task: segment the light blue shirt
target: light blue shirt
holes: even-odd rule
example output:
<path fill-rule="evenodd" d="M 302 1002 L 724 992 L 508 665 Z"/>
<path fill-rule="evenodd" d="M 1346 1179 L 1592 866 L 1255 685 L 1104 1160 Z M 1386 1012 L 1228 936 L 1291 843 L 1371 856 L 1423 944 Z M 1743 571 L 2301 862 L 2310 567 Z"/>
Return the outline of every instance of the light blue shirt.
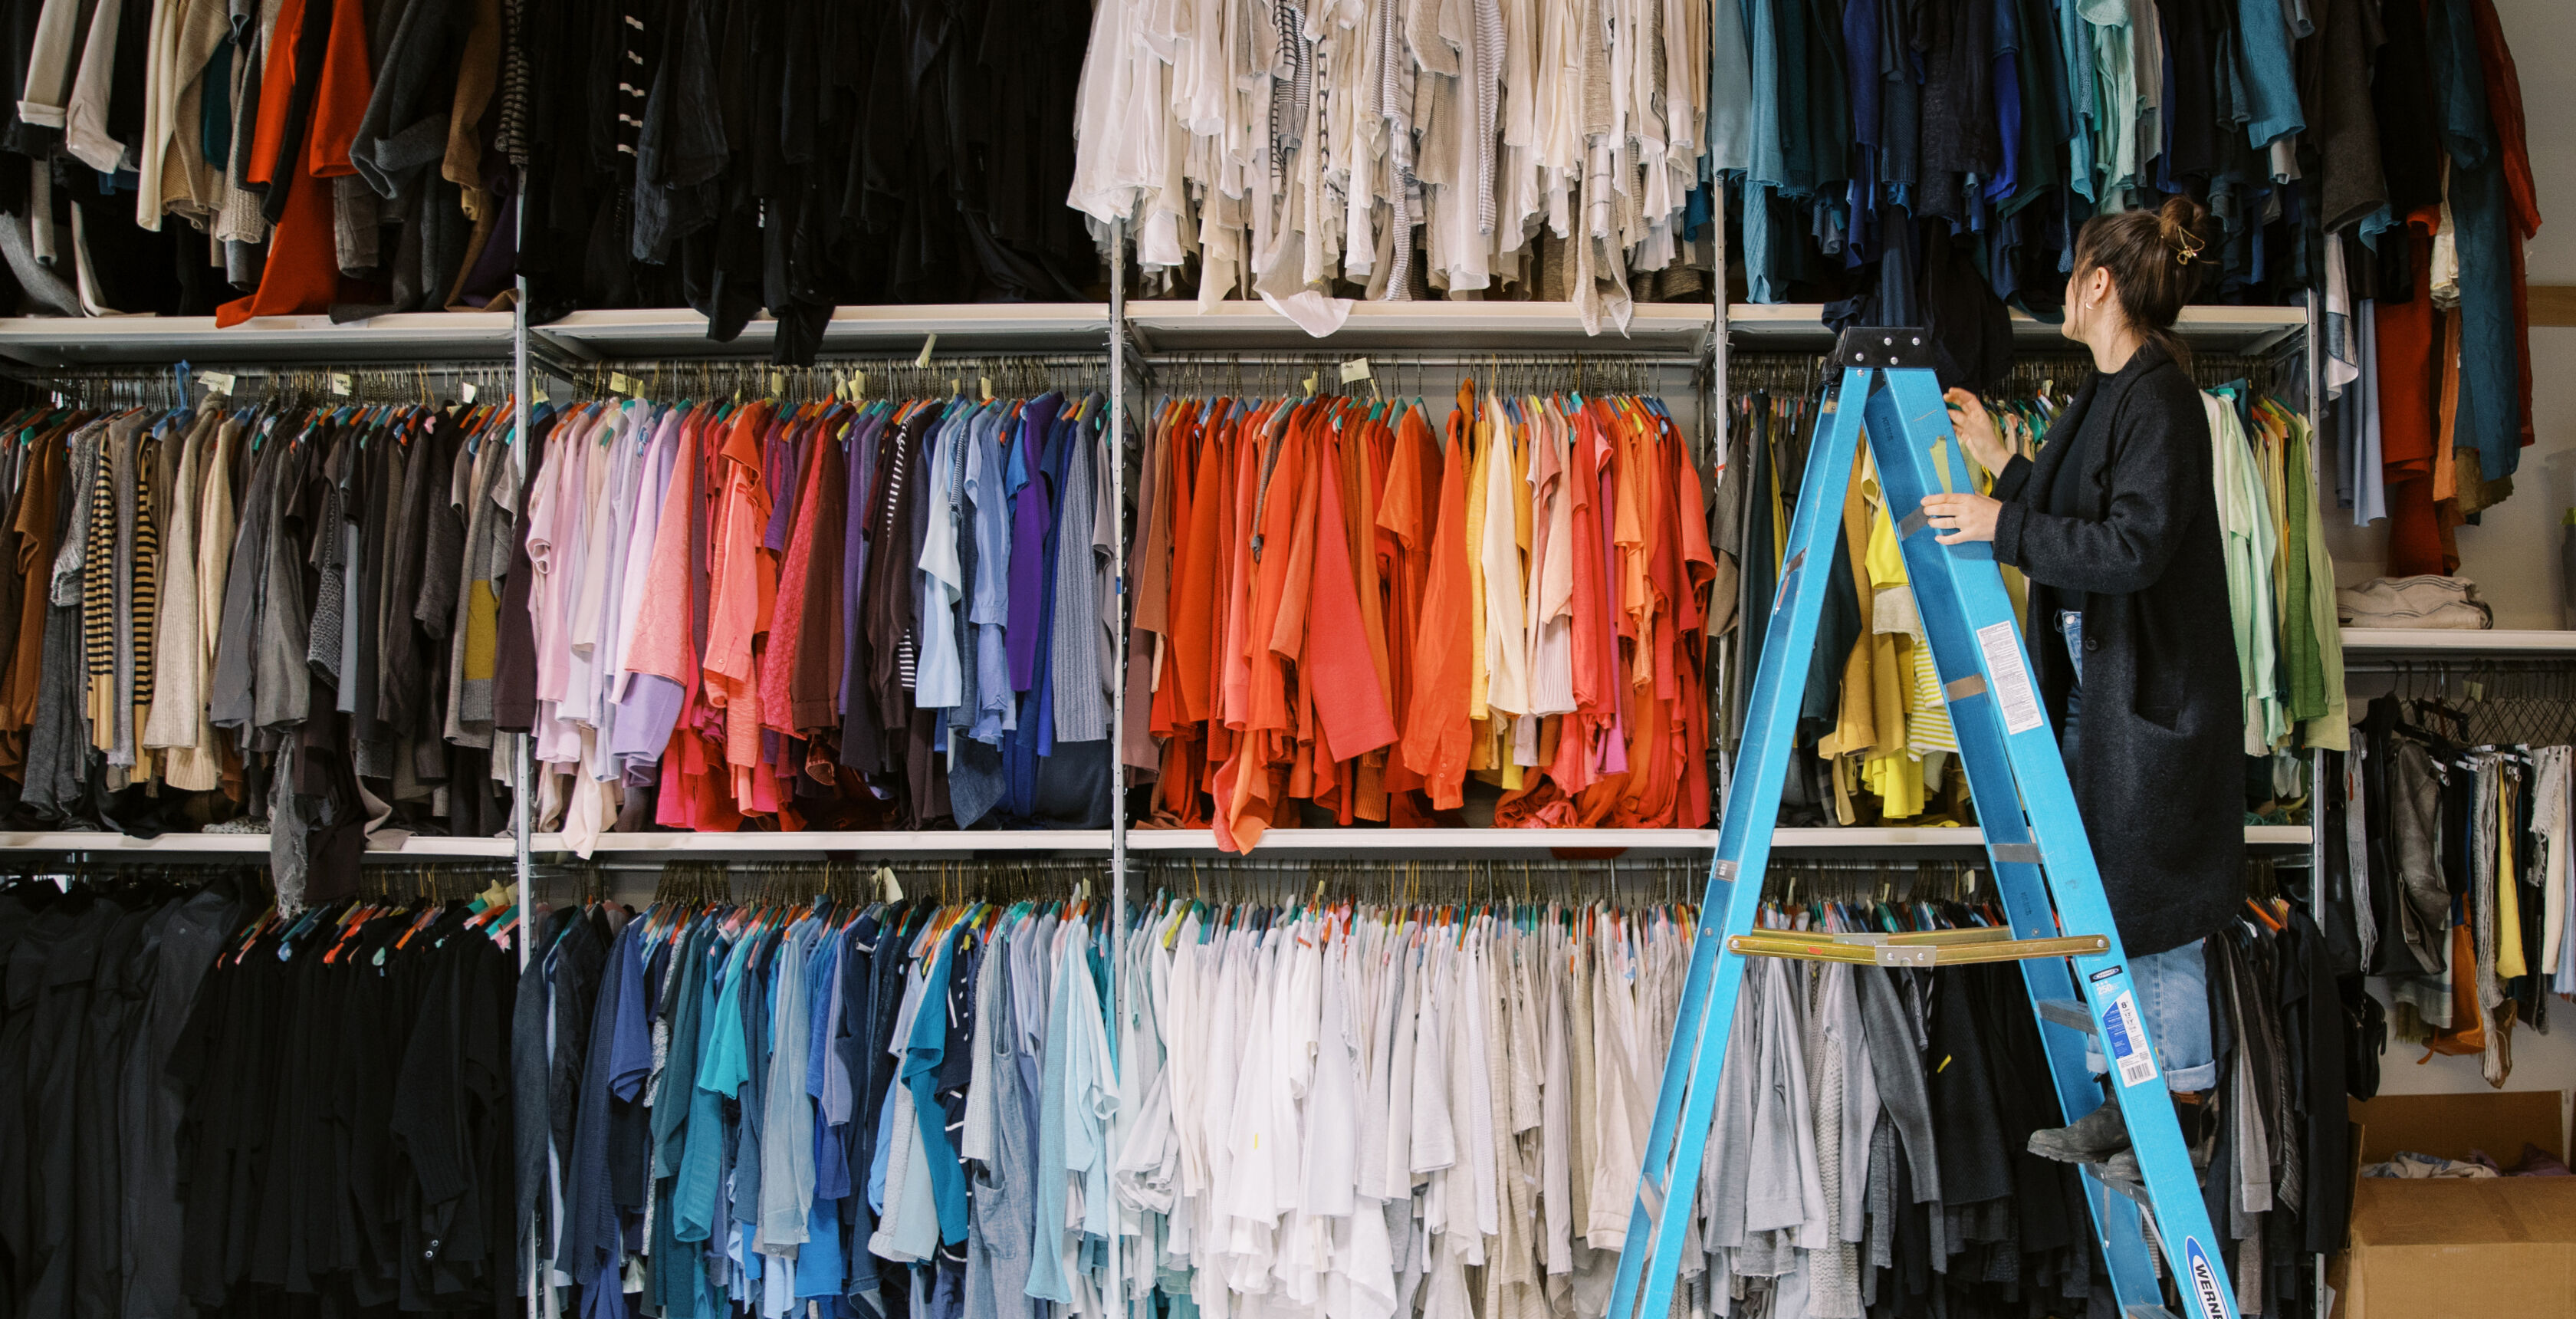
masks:
<path fill-rule="evenodd" d="M 914 632 L 918 648 L 914 700 L 920 709 L 952 709 L 963 700 L 962 660 L 958 648 L 957 612 L 965 582 L 958 551 L 961 447 L 966 441 L 971 407 L 962 400 L 953 403 L 934 433 L 926 469 L 929 488 L 918 493 L 929 502 L 929 528 L 916 572 L 921 603 Z"/>
<path fill-rule="evenodd" d="M 978 742 L 998 746 L 1002 733 L 1015 727 L 1016 715 L 1005 644 L 1005 631 L 1009 610 L 1009 563 L 1012 550 L 1010 494 L 1004 474 L 1001 439 L 1006 426 L 1015 422 L 996 411 L 978 421 L 966 462 L 964 492 L 970 506 L 977 563 L 967 608 L 974 653 L 974 690 L 976 702 L 970 734 Z"/>

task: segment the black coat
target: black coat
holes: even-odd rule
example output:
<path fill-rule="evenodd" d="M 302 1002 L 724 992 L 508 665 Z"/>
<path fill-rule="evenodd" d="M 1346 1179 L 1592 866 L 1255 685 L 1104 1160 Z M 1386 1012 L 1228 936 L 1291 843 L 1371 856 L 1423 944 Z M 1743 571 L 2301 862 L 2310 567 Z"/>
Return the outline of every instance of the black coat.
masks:
<path fill-rule="evenodd" d="M 2026 635 L 2054 726 L 2062 726 L 2073 673 L 2055 618 L 2065 593 L 2083 592 L 2084 695 L 2074 789 L 2127 954 L 2137 956 L 2179 947 L 2217 930 L 2243 899 L 2243 711 L 2206 413 L 2192 380 L 2160 349 L 2151 344 L 2106 387 L 2088 383 L 2049 429 L 2071 438 L 2093 408 L 2109 409 L 2108 442 L 2085 446 L 2079 516 L 2056 516 L 2041 510 L 2072 445 L 2048 444 L 2035 462 L 2015 457 L 1997 480 L 1996 559 L 2020 568 L 2030 580 Z"/>

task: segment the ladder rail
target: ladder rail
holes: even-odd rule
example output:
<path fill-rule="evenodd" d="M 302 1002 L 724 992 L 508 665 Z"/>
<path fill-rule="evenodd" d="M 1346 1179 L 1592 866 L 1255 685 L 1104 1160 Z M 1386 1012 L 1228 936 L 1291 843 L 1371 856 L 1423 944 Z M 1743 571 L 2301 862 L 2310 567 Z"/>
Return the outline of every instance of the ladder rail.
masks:
<path fill-rule="evenodd" d="M 1984 688 L 1950 707 L 1989 849 L 2028 838 L 2049 861 L 2045 881 L 2035 866 L 1998 861 L 1997 879 L 2018 928 L 2051 920 L 2053 933 L 2104 935 L 2104 951 L 2075 954 L 2067 980 L 2025 969 L 2034 1007 L 2078 976 L 2096 1021 L 2103 1022 L 2108 1075 L 2159 1219 L 2158 1242 L 2186 1303 L 2204 1319 L 2237 1319 L 2225 1262 L 2154 1054 L 2149 1026 L 2137 1011 L 2128 962 L 2012 604 L 1987 541 L 1941 546 L 1926 526 L 1903 538 L 1911 581 L 1937 670 L 1945 686 L 1975 670 Z M 1958 453 L 1941 392 L 1928 370 L 1894 370 L 1866 406 L 1881 484 L 1891 509 L 1913 507 L 1935 490 L 1943 453 Z M 2088 1108 L 2079 1044 L 2070 1044 L 2068 1028 L 2040 1019 L 2063 1106 Z M 2153 1279 L 2140 1277 L 2137 1257 L 2122 1259 L 2112 1222 L 2098 1220 L 2123 1305 L 2158 1302 L 2158 1293 L 2132 1294 Z M 2088 1175 L 2088 1201 L 2099 1206 L 2114 1200 Z M 1996 792 L 1976 793 L 1979 777 L 1995 778 L 1999 769 L 2005 781 Z M 1964 486 L 1966 464 L 1951 466 Z"/>
<path fill-rule="evenodd" d="M 2155 1206 L 2156 1242 L 2194 1319 L 2237 1319 L 2223 1256 L 2227 1243 L 2214 1232 L 2155 1059 L 2068 776 L 2039 698 L 2016 614 L 1987 543 L 1939 546 L 1919 514 L 1900 522 L 1900 542 L 1937 674 L 1942 682 L 2010 929 L 2000 938 L 1833 939 L 1754 930 L 1761 890 L 1840 525 L 1840 509 L 1862 444 L 1870 446 L 1889 509 L 1916 509 L 1927 492 L 1964 483 L 1967 471 L 1918 332 L 1849 331 L 1837 353 L 1846 368 L 1819 415 L 1748 707 L 1741 762 L 1732 781 L 1609 1308 L 1612 1319 L 1662 1319 L 1671 1306 L 1749 955 L 1935 964 L 1971 958 L 2020 961 L 2061 1109 L 2070 1121 L 2102 1102 L 2082 1057 L 2088 1032 L 2055 1019 L 2042 1003 L 2082 1003 L 2112 1065 L 2109 1077 L 2141 1162 L 2143 1186 L 2114 1188 L 2086 1169 L 2087 1198 L 2123 1313 L 2160 1312 L 2163 1295 L 2133 1193 Z"/>
<path fill-rule="evenodd" d="M 2058 914 L 2039 864 L 2025 859 L 2039 854 L 2005 744 L 1995 676 L 1959 620 L 1955 583 L 1960 563 L 1994 562 L 1991 542 L 1940 545 L 1932 528 L 1920 527 L 1899 539 L 1938 679 L 1946 693 L 1961 769 L 1968 774 L 1996 888 L 2012 930 L 2019 938 L 2047 938 L 2060 933 Z M 1904 398 L 1893 381 L 1874 394 L 1866 411 L 1873 457 L 1889 510 L 1917 506 L 1939 479 L 1902 436 L 1933 434 L 1956 445 L 1945 402 L 1935 392 L 1930 399 Z M 2065 959 L 2025 960 L 2022 969 L 2049 1063 L 2050 1076 L 2063 1120 L 2072 1123 L 2105 1101 L 2084 1063 L 2084 1038 L 2038 1013 L 2037 1003 L 2080 999 Z M 2109 1192 L 2090 1168 L 2080 1170 L 2115 1293 L 2124 1305 L 2161 1301 L 2161 1292 L 2132 1200 Z M 2055 735 L 2043 702 L 2036 712 L 2054 750 Z M 2024 674 L 2033 674 L 2026 652 L 2018 652 Z M 1966 466 L 1952 467 L 1964 486 Z"/>
<path fill-rule="evenodd" d="M 1838 401 L 1865 397 L 1868 373 L 1851 369 L 1820 411 L 1806 478 L 1800 489 L 1747 714 L 1742 756 L 1727 794 L 1691 962 L 1663 1075 L 1608 1314 L 1661 1316 L 1669 1306 L 1718 1090 L 1717 1071 L 1740 995 L 1744 959 L 1720 956 L 1726 938 L 1752 931 L 1787 767 L 1806 668 L 1790 661 L 1813 652 L 1830 575 L 1843 491 L 1861 443 L 1861 409 Z"/>

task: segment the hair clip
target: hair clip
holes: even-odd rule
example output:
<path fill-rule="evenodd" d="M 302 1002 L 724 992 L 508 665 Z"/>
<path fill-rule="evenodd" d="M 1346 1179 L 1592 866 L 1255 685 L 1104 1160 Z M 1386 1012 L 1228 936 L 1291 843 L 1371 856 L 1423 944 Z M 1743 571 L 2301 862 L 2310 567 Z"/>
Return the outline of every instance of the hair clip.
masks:
<path fill-rule="evenodd" d="M 2178 264 L 2187 265 L 2202 251 L 2204 243 L 2196 240 L 2186 231 L 2179 236 L 2177 255 Z"/>

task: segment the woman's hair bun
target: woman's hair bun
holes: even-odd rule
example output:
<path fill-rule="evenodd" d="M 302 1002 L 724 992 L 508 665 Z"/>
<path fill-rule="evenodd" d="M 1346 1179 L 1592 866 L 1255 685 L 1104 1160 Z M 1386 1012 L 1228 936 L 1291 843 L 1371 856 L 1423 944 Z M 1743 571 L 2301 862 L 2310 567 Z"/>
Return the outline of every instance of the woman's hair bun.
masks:
<path fill-rule="evenodd" d="M 2157 214 L 2160 235 L 2172 249 L 2179 264 L 2193 264 L 2206 244 L 2207 208 L 2187 195 L 2176 195 L 2165 202 Z"/>
<path fill-rule="evenodd" d="M 2157 210 L 2131 210 L 2095 216 L 2084 225 L 2077 238 L 2074 263 L 2077 273 L 2099 268 L 2111 275 L 2121 313 L 2137 332 L 2161 344 L 2179 361 L 2186 350 L 2171 331 L 2182 307 L 2190 302 L 2216 261 L 2207 229 L 2208 209 L 2191 197 L 2171 196 Z"/>

